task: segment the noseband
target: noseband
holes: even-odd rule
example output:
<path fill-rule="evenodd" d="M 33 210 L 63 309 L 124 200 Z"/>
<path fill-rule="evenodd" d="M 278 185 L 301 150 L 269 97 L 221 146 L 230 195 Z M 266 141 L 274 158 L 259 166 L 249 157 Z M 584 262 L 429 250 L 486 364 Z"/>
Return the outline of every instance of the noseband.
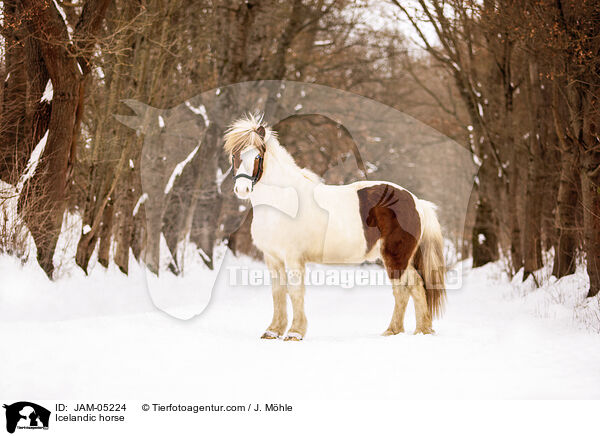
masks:
<path fill-rule="evenodd" d="M 258 161 L 258 166 L 256 169 L 256 174 L 254 174 L 254 170 L 252 176 L 244 174 L 233 175 L 233 179 L 234 183 L 239 178 L 246 178 L 252 180 L 252 188 L 256 184 L 262 175 L 263 171 L 263 156 L 259 153 L 255 159 L 255 161 Z M 234 163 L 234 159 L 232 156 L 232 168 L 235 168 Z"/>

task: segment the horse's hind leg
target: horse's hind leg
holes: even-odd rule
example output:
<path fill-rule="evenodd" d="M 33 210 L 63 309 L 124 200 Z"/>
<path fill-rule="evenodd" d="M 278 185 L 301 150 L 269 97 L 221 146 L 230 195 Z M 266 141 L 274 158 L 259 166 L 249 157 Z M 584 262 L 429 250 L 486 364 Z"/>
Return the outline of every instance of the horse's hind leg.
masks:
<path fill-rule="evenodd" d="M 393 293 L 395 301 L 394 310 L 390 324 L 386 331 L 382 334 L 385 336 L 394 335 L 404 332 L 403 320 L 404 320 L 405 311 L 410 295 L 409 288 L 408 290 L 406 279 L 407 275 L 405 271 L 401 278 L 392 280 Z"/>
<path fill-rule="evenodd" d="M 272 322 L 262 336 L 262 339 L 275 339 L 283 335 L 287 327 L 288 321 L 287 317 L 285 275 L 285 270 L 283 262 L 265 254 L 265 261 L 270 272 L 272 283 L 273 305 L 274 308 Z"/>
<path fill-rule="evenodd" d="M 409 279 L 410 281 L 410 292 L 413 298 L 416 316 L 416 325 L 415 334 L 421 333 L 426 334 L 434 333 L 432 326 L 432 319 L 428 309 L 425 289 L 423 280 L 417 271 L 411 266 Z"/>

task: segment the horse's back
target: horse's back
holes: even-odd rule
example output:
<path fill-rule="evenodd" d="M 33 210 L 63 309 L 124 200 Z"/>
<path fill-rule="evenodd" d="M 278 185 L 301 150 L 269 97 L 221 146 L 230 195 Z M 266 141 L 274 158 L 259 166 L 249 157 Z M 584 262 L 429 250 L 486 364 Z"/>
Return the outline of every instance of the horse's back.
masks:
<path fill-rule="evenodd" d="M 276 211 L 261 209 L 255 211 L 252 226 L 252 236 L 255 244 L 261 250 L 283 259 L 296 257 L 300 257 L 309 262 L 330 263 L 360 263 L 366 260 L 373 260 L 381 256 L 379 242 L 382 237 L 381 227 L 373 222 L 368 222 L 370 212 L 388 207 L 397 220 L 388 225 L 402 228 L 405 234 L 412 235 L 416 241 L 420 238 L 419 215 L 417 208 L 418 199 L 410 192 L 394 183 L 382 181 L 360 181 L 347 185 L 337 185 L 315 184 L 308 189 L 299 190 L 299 208 L 297 217 L 286 216 Z"/>

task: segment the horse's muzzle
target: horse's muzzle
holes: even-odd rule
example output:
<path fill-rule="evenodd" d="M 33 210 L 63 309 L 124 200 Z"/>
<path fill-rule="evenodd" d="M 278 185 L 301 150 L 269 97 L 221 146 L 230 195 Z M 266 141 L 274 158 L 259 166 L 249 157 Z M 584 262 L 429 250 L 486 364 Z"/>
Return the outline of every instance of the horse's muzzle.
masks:
<path fill-rule="evenodd" d="M 240 199 L 248 199 L 252 191 L 252 185 L 250 181 L 242 179 L 238 179 L 235 184 L 234 187 L 234 192 L 236 196 Z"/>

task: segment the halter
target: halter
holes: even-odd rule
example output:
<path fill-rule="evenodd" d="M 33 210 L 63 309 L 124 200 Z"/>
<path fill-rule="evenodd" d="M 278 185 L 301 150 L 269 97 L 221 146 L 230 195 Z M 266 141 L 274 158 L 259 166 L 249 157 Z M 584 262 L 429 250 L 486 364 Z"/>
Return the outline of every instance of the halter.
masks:
<path fill-rule="evenodd" d="M 252 182 L 252 188 L 256 184 L 262 175 L 263 169 L 263 156 L 259 153 L 255 159 L 255 161 L 258 160 L 258 167 L 255 175 L 249 176 L 251 175 L 243 174 L 233 175 L 233 180 L 235 184 L 236 179 L 241 178 L 246 178 L 251 180 Z M 234 159 L 232 156 L 232 168 L 234 168 Z"/>

